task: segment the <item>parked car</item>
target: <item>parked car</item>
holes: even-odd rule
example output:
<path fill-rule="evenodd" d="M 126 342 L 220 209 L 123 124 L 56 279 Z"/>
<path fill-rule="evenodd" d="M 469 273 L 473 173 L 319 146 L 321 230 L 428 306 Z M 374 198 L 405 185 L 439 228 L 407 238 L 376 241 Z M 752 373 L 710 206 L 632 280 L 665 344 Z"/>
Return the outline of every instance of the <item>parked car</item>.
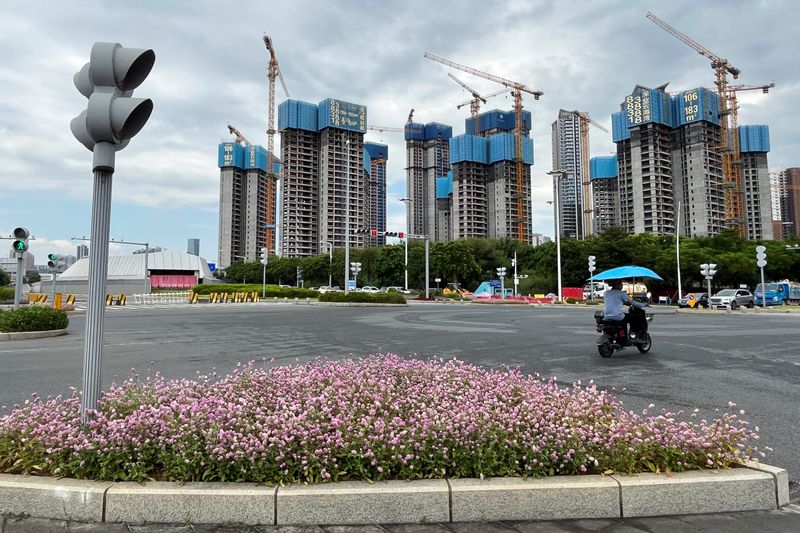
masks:
<path fill-rule="evenodd" d="M 379 293 L 380 291 L 381 290 L 377 287 L 373 286 L 365 286 L 360 289 L 360 292 L 375 293 Z"/>
<path fill-rule="evenodd" d="M 688 293 L 678 300 L 678 308 L 697 308 L 702 307 L 707 309 L 709 306 L 709 302 L 708 293 L 703 292 L 701 293 Z"/>
<path fill-rule="evenodd" d="M 411 290 L 406 290 L 401 287 L 397 286 L 387 286 L 389 287 L 384 287 L 379 290 L 382 292 L 388 293 L 391 292 L 397 292 L 403 294 L 410 294 Z"/>
<path fill-rule="evenodd" d="M 754 308 L 754 298 L 751 292 L 745 289 L 723 289 L 715 295 L 711 297 L 710 302 L 711 307 L 716 308 L 725 308 L 729 306 L 732 310 L 738 309 L 740 307 Z"/>
<path fill-rule="evenodd" d="M 318 292 L 322 293 L 331 292 L 341 292 L 341 290 L 339 286 L 323 286 L 319 287 Z"/>

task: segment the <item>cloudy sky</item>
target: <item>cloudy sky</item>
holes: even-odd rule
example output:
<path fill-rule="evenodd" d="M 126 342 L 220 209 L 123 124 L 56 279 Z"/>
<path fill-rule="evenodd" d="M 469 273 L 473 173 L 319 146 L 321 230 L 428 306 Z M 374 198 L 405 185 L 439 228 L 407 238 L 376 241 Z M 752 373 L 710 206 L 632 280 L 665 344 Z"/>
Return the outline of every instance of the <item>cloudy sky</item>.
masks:
<path fill-rule="evenodd" d="M 553 236 L 550 171 L 550 127 L 560 108 L 584 110 L 611 131 L 610 116 L 637 84 L 653 87 L 669 82 L 669 91 L 713 86 L 710 62 L 645 18 L 648 9 L 742 70 L 738 83 L 756 85 L 775 81 L 771 94 L 742 93 L 740 119 L 745 124 L 769 124 L 771 137 L 770 166 L 776 168 L 800 165 L 796 94 L 800 86 L 800 63 L 795 26 L 796 8 L 792 0 L 639 2 L 628 0 L 417 1 L 338 1 L 306 0 L 246 2 L 141 0 L 134 2 L 106 1 L 3 2 L 0 37 L 0 233 L 4 236 L 21 224 L 37 236 L 30 246 L 40 264 L 48 252 L 75 253 L 75 237 L 89 235 L 91 203 L 91 154 L 70 135 L 69 122 L 87 103 L 73 86 L 72 76 L 87 60 L 94 41 L 113 41 L 131 47 L 152 48 L 158 57 L 152 73 L 135 95 L 153 98 L 155 110 L 144 130 L 118 155 L 113 187 L 111 238 L 142 242 L 185 251 L 187 238 L 200 238 L 202 255 L 213 262 L 217 252 L 219 180 L 217 143 L 231 139 L 225 125 L 233 124 L 254 143 L 266 145 L 267 109 L 267 54 L 261 36 L 271 34 L 291 98 L 317 103 L 329 97 L 367 105 L 369 124 L 401 127 L 413 107 L 415 121 L 449 123 L 461 135 L 469 109 L 455 107 L 470 96 L 446 76 L 450 69 L 422 57 L 426 51 L 496 75 L 517 80 L 545 93 L 540 101 L 527 100 L 524 107 L 533 112 L 535 152 L 533 175 L 534 231 Z M 369 132 L 366 139 L 389 144 L 388 230 L 404 231 L 405 154 L 402 134 Z M 610 135 L 595 129 L 591 135 L 592 155 L 607 155 L 615 151 Z M 486 79 L 451 71 L 481 93 L 490 93 L 502 88 Z M 484 109 L 512 109 L 510 95 L 495 96 Z M 112 244 L 111 254 L 127 253 L 134 247 Z M 278 87 L 278 102 L 286 98 Z"/>

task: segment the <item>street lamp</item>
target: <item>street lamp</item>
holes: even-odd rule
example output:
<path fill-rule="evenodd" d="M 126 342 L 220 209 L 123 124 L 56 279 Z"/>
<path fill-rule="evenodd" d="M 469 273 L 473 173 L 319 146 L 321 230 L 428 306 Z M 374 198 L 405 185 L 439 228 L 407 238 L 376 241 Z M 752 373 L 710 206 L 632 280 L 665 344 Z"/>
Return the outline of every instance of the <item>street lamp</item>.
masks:
<path fill-rule="evenodd" d="M 560 303 L 562 299 L 561 253 L 560 238 L 560 181 L 569 174 L 563 170 L 554 170 L 546 173 L 550 175 L 559 177 L 554 179 L 555 201 L 555 213 L 556 229 L 557 263 L 558 295 L 557 298 Z"/>
<path fill-rule="evenodd" d="M 413 202 L 413 199 L 409 198 L 401 198 L 399 201 L 403 202 L 406 206 L 406 233 L 404 242 L 405 260 L 405 265 L 404 288 L 407 292 L 408 288 L 408 237 L 411 232 L 410 223 L 410 215 L 409 204 Z"/>
<path fill-rule="evenodd" d="M 501 299 L 505 299 L 504 283 L 504 279 L 506 274 L 506 267 L 499 267 L 497 268 L 496 268 L 498 276 L 500 277 L 501 281 Z"/>
<path fill-rule="evenodd" d="M 344 230 L 345 234 L 344 242 L 345 248 L 344 271 L 345 294 L 349 293 L 349 271 L 348 266 L 350 263 L 349 259 L 350 237 L 349 225 L 350 211 L 350 160 L 349 153 L 350 139 L 346 139 L 345 143 L 346 147 L 346 169 L 345 179 L 346 183 L 345 192 L 346 196 L 345 209 L 345 226 Z"/>

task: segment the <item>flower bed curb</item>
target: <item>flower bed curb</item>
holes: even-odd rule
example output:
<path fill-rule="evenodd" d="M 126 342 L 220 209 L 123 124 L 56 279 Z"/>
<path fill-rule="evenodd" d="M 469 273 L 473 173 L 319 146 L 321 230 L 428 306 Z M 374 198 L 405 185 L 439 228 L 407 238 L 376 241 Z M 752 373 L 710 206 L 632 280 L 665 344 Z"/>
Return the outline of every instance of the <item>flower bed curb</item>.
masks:
<path fill-rule="evenodd" d="M 8 332 L 10 333 L 0 332 L 0 341 L 6 341 L 52 337 L 59 336 L 67 334 L 67 329 L 57 329 L 57 330 L 23 332 Z"/>
<path fill-rule="evenodd" d="M 42 518 L 90 522 L 167 523 L 227 523 L 281 525 L 327 525 L 479 521 L 490 520 L 536 520 L 631 517 L 779 509 L 789 503 L 788 478 L 786 470 L 762 464 L 749 463 L 742 468 L 686 472 L 671 475 L 655 474 L 559 477 L 536 479 L 505 478 L 368 482 L 353 482 L 275 487 L 246 483 L 111 483 L 0 474 L 0 514 L 25 515 Z"/>

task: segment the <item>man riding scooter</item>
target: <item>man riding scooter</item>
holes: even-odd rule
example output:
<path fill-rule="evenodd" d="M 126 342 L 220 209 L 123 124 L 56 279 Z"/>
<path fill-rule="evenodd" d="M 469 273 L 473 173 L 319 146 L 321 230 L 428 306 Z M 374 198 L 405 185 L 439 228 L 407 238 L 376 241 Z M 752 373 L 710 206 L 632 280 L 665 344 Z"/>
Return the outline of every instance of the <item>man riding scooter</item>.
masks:
<path fill-rule="evenodd" d="M 646 319 L 643 313 L 625 313 L 623 307 L 626 305 L 631 306 L 636 309 L 644 309 L 646 304 L 632 299 L 628 294 L 622 291 L 623 281 L 618 279 L 609 281 L 611 289 L 606 291 L 604 295 L 604 307 L 603 320 L 608 321 L 617 321 L 627 328 L 630 323 L 630 333 L 629 338 L 632 343 L 637 344 L 644 342 L 644 339 L 639 339 L 636 332 L 646 329 L 646 325 L 642 327 L 641 321 Z"/>

